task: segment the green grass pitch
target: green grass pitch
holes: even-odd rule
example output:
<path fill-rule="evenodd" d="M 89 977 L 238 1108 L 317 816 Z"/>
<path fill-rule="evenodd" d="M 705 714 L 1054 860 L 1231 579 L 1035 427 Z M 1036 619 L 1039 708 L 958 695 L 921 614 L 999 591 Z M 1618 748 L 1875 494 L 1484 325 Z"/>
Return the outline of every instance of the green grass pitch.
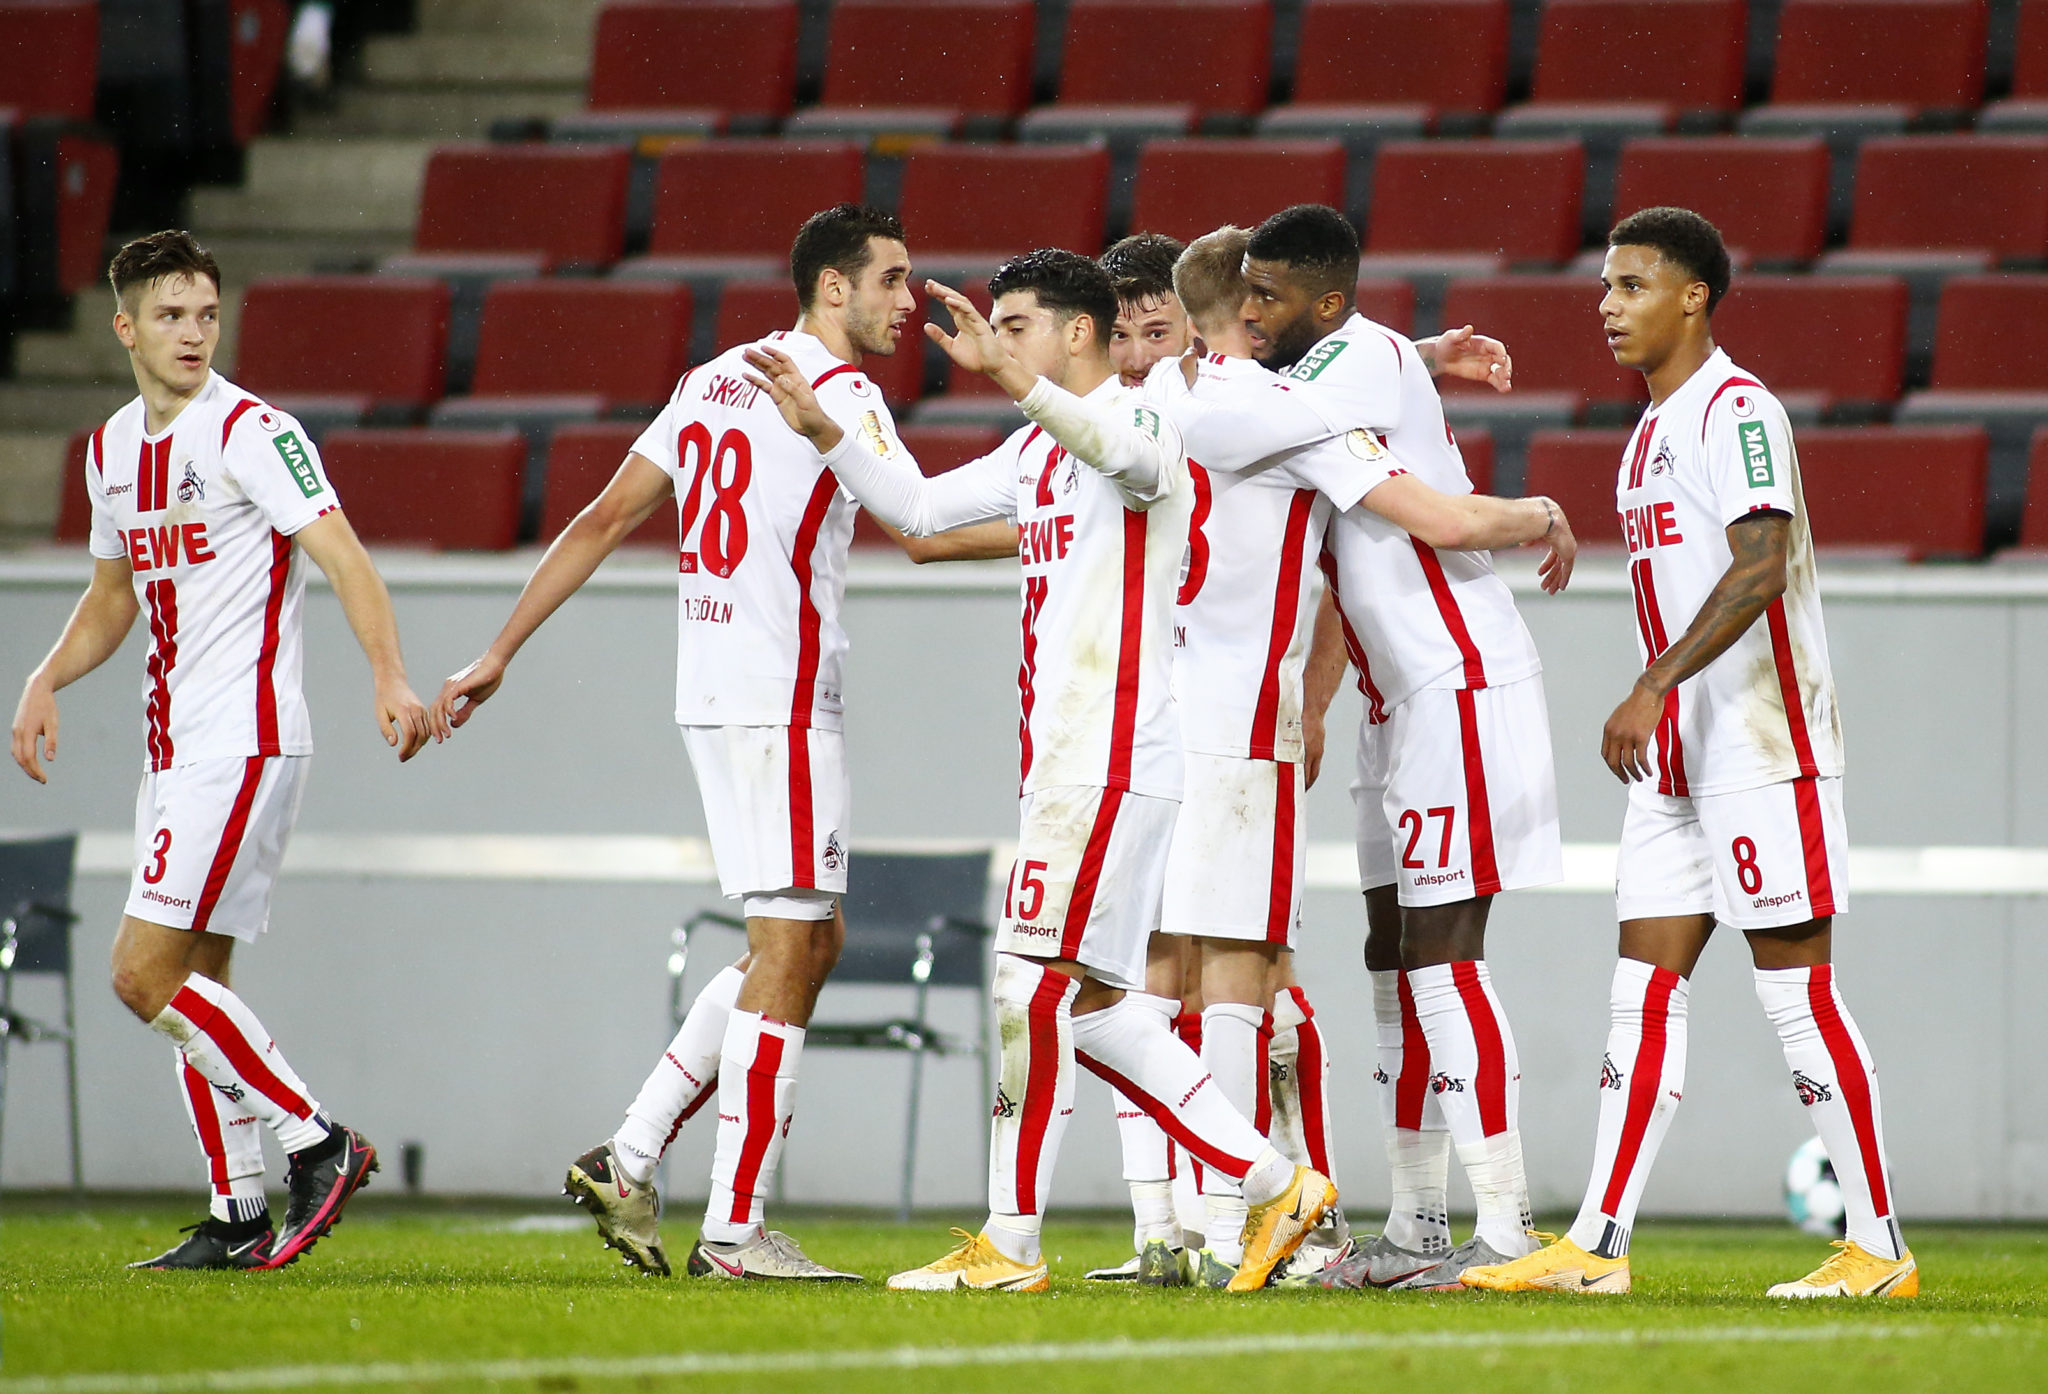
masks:
<path fill-rule="evenodd" d="M 9 1197 L 0 1217 L 0 1394 L 85 1394 L 298 1388 L 768 1391 L 1346 1389 L 1393 1383 L 1420 1389 L 1579 1390 L 2035 1390 L 2048 1386 L 2048 1229 L 1919 1226 L 1910 1230 L 1925 1294 L 1912 1302 L 1791 1304 L 1762 1297 L 1767 1284 L 1804 1273 L 1826 1255 L 1825 1245 L 1783 1226 L 1647 1223 L 1636 1238 L 1636 1292 L 1628 1297 L 1149 1291 L 1084 1283 L 1082 1272 L 1128 1253 L 1128 1224 L 1109 1217 L 1048 1224 L 1055 1287 L 1047 1295 L 889 1294 L 878 1279 L 938 1255 L 949 1243 L 944 1226 L 810 1212 L 779 1217 L 820 1260 L 870 1275 L 870 1285 L 805 1289 L 638 1276 L 620 1266 L 570 1206 L 433 1206 L 367 1195 L 343 1225 L 297 1266 L 276 1274 L 140 1274 L 121 1265 L 164 1248 L 193 1211 L 169 1202 Z M 679 1256 L 692 1230 L 678 1213 L 667 1236 Z"/>

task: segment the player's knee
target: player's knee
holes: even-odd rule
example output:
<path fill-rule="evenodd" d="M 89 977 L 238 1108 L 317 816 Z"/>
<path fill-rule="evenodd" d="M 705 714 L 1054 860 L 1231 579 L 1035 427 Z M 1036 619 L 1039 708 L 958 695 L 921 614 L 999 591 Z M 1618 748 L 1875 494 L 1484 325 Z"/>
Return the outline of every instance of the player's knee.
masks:
<path fill-rule="evenodd" d="M 153 1021 L 169 1003 L 178 985 L 149 965 L 116 953 L 111 965 L 110 974 L 111 985 L 117 998 L 144 1023 Z"/>

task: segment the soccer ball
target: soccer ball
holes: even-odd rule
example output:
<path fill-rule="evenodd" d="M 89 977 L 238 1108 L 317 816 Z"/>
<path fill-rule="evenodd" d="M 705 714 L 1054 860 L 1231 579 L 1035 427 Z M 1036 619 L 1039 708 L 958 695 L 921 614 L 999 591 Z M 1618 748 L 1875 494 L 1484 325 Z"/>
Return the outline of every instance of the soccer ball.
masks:
<path fill-rule="evenodd" d="M 1819 1236 L 1841 1239 L 1846 1233 L 1846 1214 L 1841 1188 L 1831 1161 L 1819 1137 L 1808 1140 L 1795 1151 L 1788 1164 L 1784 1182 L 1784 1199 L 1789 1218 L 1800 1230 Z"/>

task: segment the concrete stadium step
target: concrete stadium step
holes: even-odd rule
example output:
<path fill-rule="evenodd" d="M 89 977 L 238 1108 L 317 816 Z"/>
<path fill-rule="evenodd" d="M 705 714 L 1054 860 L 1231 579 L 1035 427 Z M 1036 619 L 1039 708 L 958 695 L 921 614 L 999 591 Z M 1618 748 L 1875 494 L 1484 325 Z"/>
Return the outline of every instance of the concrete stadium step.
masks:
<path fill-rule="evenodd" d="M 59 515 L 67 433 L 9 431 L 0 434 L 0 543 L 21 543 L 47 539 L 54 529 Z"/>
<path fill-rule="evenodd" d="M 111 288 L 101 286 L 82 292 L 73 298 L 71 327 L 63 330 L 22 331 L 15 340 L 15 367 L 20 378 L 31 380 L 113 384 L 131 381 L 128 355 L 110 328 L 117 304 Z"/>
<path fill-rule="evenodd" d="M 509 34 L 528 36 L 534 40 L 581 44 L 587 52 L 601 0 L 422 0 L 418 14 L 418 32 L 425 36 Z"/>
<path fill-rule="evenodd" d="M 578 84 L 519 85 L 509 84 L 486 87 L 448 87 L 358 86 L 341 88 L 336 108 L 330 112 L 304 113 L 294 119 L 294 138 L 422 137 L 442 141 L 486 139 L 492 122 L 502 118 L 546 118 L 570 114 L 583 108 L 584 87 Z"/>
<path fill-rule="evenodd" d="M 486 33 L 466 35 L 439 35 L 373 38 L 364 46 L 363 79 L 370 85 L 418 86 L 438 83 L 478 85 L 570 84 L 580 90 L 588 75 L 592 47 L 587 37 L 578 41 L 537 41 L 527 36 Z"/>
<path fill-rule="evenodd" d="M 194 229 L 220 233 L 295 232 L 345 239 L 409 236 L 414 226 L 424 167 L 435 143 L 432 139 L 355 139 L 321 140 L 269 137 L 253 142 L 248 153 L 246 178 L 242 189 L 195 189 L 190 196 L 189 219 Z"/>
<path fill-rule="evenodd" d="M 76 382 L 18 379 L 0 381 L 0 421 L 6 422 L 10 432 L 34 434 L 49 433 L 66 435 L 80 429 L 97 425 L 135 395 L 133 379 L 125 375 L 122 382 Z"/>

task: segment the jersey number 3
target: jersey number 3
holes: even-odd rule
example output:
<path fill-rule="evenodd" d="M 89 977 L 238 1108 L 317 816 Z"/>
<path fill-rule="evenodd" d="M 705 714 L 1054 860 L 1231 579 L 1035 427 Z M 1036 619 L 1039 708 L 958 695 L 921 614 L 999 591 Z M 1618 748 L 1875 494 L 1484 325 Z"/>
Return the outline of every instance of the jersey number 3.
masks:
<path fill-rule="evenodd" d="M 680 504 L 680 570 L 692 574 L 701 566 L 719 578 L 730 577 L 743 560 L 748 544 L 748 527 L 742 499 L 752 479 L 752 455 L 750 439 L 739 429 L 725 430 L 714 447 L 709 429 L 702 422 L 692 422 L 681 431 L 678 442 L 679 475 L 690 471 L 693 451 L 696 465 Z M 711 492 L 708 509 L 703 496 L 708 476 Z M 702 534 L 693 537 L 702 512 Z"/>

